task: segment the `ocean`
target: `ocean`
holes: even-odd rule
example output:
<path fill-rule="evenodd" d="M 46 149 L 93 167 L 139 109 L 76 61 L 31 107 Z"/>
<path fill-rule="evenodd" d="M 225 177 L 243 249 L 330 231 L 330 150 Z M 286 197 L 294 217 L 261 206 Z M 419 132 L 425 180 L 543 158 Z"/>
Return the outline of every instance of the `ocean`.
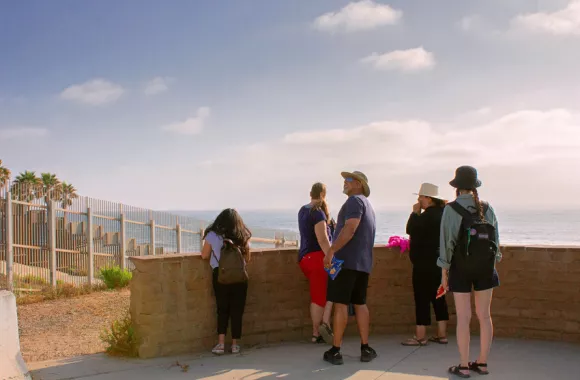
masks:
<path fill-rule="evenodd" d="M 571 245 L 580 246 L 580 210 L 539 211 L 521 210 L 510 210 L 495 209 L 498 218 L 501 244 L 536 245 Z M 283 231 L 286 239 L 295 240 L 298 232 L 297 219 L 297 210 L 260 211 L 254 210 L 240 210 L 240 214 L 255 236 L 267 238 L 274 237 L 276 231 Z M 399 210 L 391 211 L 376 211 L 376 217 L 377 227 L 376 244 L 386 244 L 390 236 L 398 235 L 405 236 L 405 227 L 410 211 Z M 177 213 L 194 217 L 201 220 L 212 221 L 220 211 L 174 211 Z"/>

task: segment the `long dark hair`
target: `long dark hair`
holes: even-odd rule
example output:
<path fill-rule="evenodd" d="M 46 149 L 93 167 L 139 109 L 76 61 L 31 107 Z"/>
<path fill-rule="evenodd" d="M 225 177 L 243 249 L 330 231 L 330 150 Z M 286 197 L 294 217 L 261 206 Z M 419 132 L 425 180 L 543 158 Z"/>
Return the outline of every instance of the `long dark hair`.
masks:
<path fill-rule="evenodd" d="M 246 260 L 249 260 L 250 256 L 249 241 L 252 235 L 248 227 L 244 223 L 238 212 L 235 209 L 229 208 L 222 211 L 210 225 L 205 229 L 204 236 L 204 240 L 209 232 L 213 232 L 225 239 L 231 240 L 235 245 L 239 247 Z"/>
<path fill-rule="evenodd" d="M 441 199 L 429 197 L 427 198 L 430 198 L 434 206 L 439 208 L 443 208 L 446 206 L 447 202 L 447 201 Z"/>
<path fill-rule="evenodd" d="M 459 196 L 461 191 L 468 191 L 472 192 L 476 209 L 477 213 L 481 221 L 485 220 L 485 214 L 484 216 L 483 206 L 479 197 L 478 191 L 475 187 L 471 189 L 457 189 L 456 191 L 456 195 Z"/>
<path fill-rule="evenodd" d="M 326 194 L 326 187 L 323 183 L 317 182 L 312 187 L 310 193 L 311 198 L 316 201 L 313 205 L 311 211 L 322 210 L 326 217 L 327 222 L 330 223 L 330 214 L 327 202 L 323 199 L 322 194 Z"/>

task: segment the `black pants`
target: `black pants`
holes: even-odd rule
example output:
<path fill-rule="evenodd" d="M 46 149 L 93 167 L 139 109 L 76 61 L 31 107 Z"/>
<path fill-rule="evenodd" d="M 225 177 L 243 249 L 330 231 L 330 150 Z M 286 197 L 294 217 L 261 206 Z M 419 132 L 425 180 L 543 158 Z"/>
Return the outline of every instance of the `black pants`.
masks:
<path fill-rule="evenodd" d="M 412 280 L 414 293 L 416 317 L 416 325 L 421 326 L 427 326 L 431 325 L 431 303 L 433 306 L 437 321 L 445 321 L 449 320 L 448 308 L 445 297 L 436 299 L 437 290 L 441 283 L 441 269 L 434 264 L 433 266 L 414 265 L 413 268 Z"/>
<path fill-rule="evenodd" d="M 225 285 L 217 283 L 218 271 L 216 267 L 213 272 L 213 284 L 217 307 L 217 330 L 218 334 L 227 334 L 228 324 L 231 320 L 232 339 L 240 339 L 242 334 L 242 322 L 245 306 L 248 286 L 247 282 L 236 284 Z"/>

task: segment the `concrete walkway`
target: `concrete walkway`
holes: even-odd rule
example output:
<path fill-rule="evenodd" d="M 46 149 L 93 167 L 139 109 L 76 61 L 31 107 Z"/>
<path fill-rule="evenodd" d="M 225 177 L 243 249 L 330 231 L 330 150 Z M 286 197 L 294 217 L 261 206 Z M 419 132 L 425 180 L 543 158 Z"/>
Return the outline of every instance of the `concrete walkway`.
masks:
<path fill-rule="evenodd" d="M 358 340 L 349 339 L 342 348 L 345 364 L 341 366 L 332 366 L 322 360 L 322 355 L 327 346 L 304 343 L 291 343 L 251 349 L 240 355 L 215 357 L 210 354 L 146 360 L 126 360 L 109 358 L 104 355 L 94 355 L 42 363 L 28 363 L 34 378 L 38 380 L 84 379 L 99 380 L 134 379 L 138 380 L 183 379 L 229 380 L 234 379 L 252 380 L 257 379 L 355 379 L 406 380 L 449 379 L 445 369 L 458 362 L 457 346 L 452 342 L 447 346 L 433 344 L 420 348 L 402 347 L 399 342 L 405 337 L 390 337 L 372 338 L 372 345 L 380 356 L 371 363 L 360 363 L 359 358 L 360 352 Z M 580 345 L 550 342 L 497 339 L 494 343 L 490 360 L 490 376 L 483 377 L 472 373 L 472 378 L 512 380 L 580 379 L 580 372 L 576 365 L 580 355 Z M 478 341 L 476 337 L 472 342 L 473 359 L 478 351 Z"/>

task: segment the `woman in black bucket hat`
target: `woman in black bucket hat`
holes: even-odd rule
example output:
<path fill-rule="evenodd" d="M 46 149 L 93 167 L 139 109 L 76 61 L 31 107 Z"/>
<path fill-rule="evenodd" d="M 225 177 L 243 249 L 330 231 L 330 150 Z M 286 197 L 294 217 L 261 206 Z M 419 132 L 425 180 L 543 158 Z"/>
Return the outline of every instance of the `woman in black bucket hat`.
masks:
<path fill-rule="evenodd" d="M 442 218 L 440 240 L 440 256 L 437 263 L 442 269 L 442 287 L 454 295 L 457 317 L 457 341 L 461 360 L 460 364 L 449 368 L 449 372 L 463 378 L 470 378 L 470 370 L 484 375 L 488 373 L 487 361 L 493 337 L 493 327 L 490 310 L 493 288 L 499 286 L 499 278 L 494 264 L 501 260 L 497 219 L 493 208 L 487 203 L 480 200 L 478 189 L 482 184 L 478 177 L 476 169 L 470 166 L 462 166 L 456 169 L 455 177 L 450 183 L 456 190 L 457 198 L 445 207 Z M 471 311 L 471 290 L 475 291 L 476 312 L 480 326 L 480 355 L 476 361 L 469 362 L 470 327 Z"/>

